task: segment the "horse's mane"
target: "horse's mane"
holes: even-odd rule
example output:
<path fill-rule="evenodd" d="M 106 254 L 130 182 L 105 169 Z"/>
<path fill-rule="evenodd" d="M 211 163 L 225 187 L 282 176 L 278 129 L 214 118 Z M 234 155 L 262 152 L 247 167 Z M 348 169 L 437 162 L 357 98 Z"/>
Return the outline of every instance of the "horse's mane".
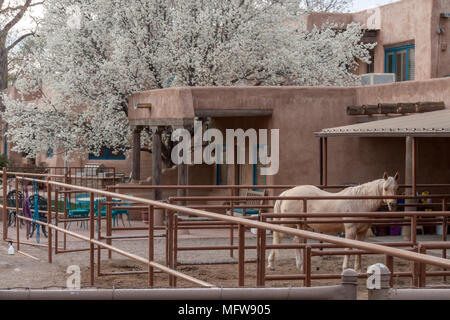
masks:
<path fill-rule="evenodd" d="M 339 195 L 352 196 L 382 196 L 382 187 L 383 179 L 379 179 L 373 181 L 362 184 L 357 186 L 349 187 L 339 192 Z M 365 202 L 367 204 L 373 208 L 377 208 L 381 206 L 382 200 L 378 199 L 370 199 L 366 200 L 352 200 L 352 203 L 357 203 L 361 201 Z"/>
<path fill-rule="evenodd" d="M 347 195 L 360 196 L 382 196 L 381 185 L 383 183 L 383 179 L 379 179 L 356 186 L 349 187 L 340 192 L 347 194 Z"/>

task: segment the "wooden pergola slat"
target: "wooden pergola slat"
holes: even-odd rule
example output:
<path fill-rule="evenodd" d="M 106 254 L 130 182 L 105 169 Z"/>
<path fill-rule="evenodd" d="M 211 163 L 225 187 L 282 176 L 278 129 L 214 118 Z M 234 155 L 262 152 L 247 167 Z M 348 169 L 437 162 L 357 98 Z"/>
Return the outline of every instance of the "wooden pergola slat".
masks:
<path fill-rule="evenodd" d="M 436 111 L 443 110 L 445 109 L 445 102 L 418 102 L 416 103 L 381 103 L 377 105 L 373 105 L 351 106 L 347 107 L 347 115 L 352 116 L 387 114 L 399 114 L 420 113 Z"/>

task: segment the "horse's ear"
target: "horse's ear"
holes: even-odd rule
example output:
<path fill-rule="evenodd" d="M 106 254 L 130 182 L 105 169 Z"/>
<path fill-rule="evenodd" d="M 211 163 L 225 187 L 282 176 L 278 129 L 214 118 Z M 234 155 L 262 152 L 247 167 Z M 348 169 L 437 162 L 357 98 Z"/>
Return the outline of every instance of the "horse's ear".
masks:
<path fill-rule="evenodd" d="M 399 172 L 397 172 L 394 177 L 395 181 L 398 181 L 399 179 Z"/>
<path fill-rule="evenodd" d="M 388 178 L 388 174 L 389 173 L 385 172 L 383 178 L 385 180 L 389 179 Z"/>

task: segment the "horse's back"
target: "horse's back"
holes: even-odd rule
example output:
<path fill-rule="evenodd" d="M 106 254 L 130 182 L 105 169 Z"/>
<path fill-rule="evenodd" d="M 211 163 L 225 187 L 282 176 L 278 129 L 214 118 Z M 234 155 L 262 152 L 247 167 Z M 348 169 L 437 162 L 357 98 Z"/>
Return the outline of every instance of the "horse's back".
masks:
<path fill-rule="evenodd" d="M 288 197 L 311 197 L 332 196 L 333 194 L 322 190 L 315 186 L 311 185 L 301 185 L 303 186 L 298 186 L 284 192 L 279 196 Z M 290 212 L 303 212 L 303 201 L 299 200 L 283 200 L 281 206 L 281 212 L 288 212 L 288 210 L 295 210 Z M 324 200 L 310 200 L 306 202 L 308 207 L 308 212 L 312 212 L 324 210 L 326 208 L 323 208 L 326 204 Z"/>
<path fill-rule="evenodd" d="M 301 185 L 303 186 L 298 186 L 284 192 L 279 196 L 288 197 L 311 197 L 334 196 L 337 194 L 330 193 L 311 185 Z M 345 211 L 345 210 L 339 200 L 307 200 L 307 213 L 324 212 L 336 212 Z M 303 200 L 281 200 L 279 213 L 288 213 L 303 212 Z M 343 223 L 321 224 L 307 224 L 312 228 L 318 231 L 326 233 L 335 233 L 344 231 L 344 227 Z M 290 219 L 282 219 L 286 221 Z"/>

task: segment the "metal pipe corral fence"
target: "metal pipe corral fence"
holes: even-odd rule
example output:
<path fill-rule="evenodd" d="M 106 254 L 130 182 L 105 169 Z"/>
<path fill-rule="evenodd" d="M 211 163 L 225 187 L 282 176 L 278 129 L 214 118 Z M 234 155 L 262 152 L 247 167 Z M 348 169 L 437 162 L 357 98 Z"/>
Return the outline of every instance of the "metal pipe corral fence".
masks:
<path fill-rule="evenodd" d="M 318 244 L 312 243 L 298 244 L 298 248 L 304 249 L 305 267 L 304 274 L 296 274 L 296 279 L 303 279 L 305 286 L 311 286 L 311 279 L 324 278 L 336 279 L 336 275 L 311 275 L 311 256 L 323 254 L 317 249 L 323 249 L 328 247 L 357 249 L 356 253 L 381 254 L 385 256 L 387 263 L 392 264 L 393 257 L 412 261 L 417 267 L 410 273 L 402 274 L 415 278 L 427 277 L 423 267 L 428 264 L 450 270 L 450 260 L 425 254 L 424 247 L 414 238 L 404 246 L 412 246 L 408 250 L 378 244 L 346 239 L 305 230 L 301 230 L 272 223 L 266 220 L 272 217 L 270 213 L 264 213 L 256 218 L 239 217 L 202 210 L 160 201 L 156 201 L 109 191 L 70 184 L 53 180 L 61 176 L 42 175 L 46 180 L 33 179 L 35 174 L 9 173 L 4 170 L 2 176 L 13 175 L 20 181 L 33 181 L 45 186 L 48 194 L 48 222 L 34 221 L 17 214 L 17 231 L 19 235 L 20 221 L 33 222 L 49 228 L 48 259 L 51 264 L 53 257 L 52 246 L 61 253 L 75 250 L 58 249 L 58 233 L 77 238 L 89 244 L 89 248 L 81 250 L 90 252 L 90 281 L 93 286 L 95 277 L 95 253 L 97 251 L 98 275 L 102 276 L 100 269 L 102 249 L 116 253 L 148 266 L 148 286 L 154 286 L 154 269 L 159 270 L 169 275 L 169 285 L 176 286 L 176 279 L 182 279 L 199 286 L 214 287 L 214 285 L 179 272 L 175 270 L 177 263 L 176 252 L 186 250 L 206 250 L 211 248 L 182 248 L 177 245 L 177 231 L 181 228 L 230 228 L 230 239 L 233 231 L 237 227 L 238 242 L 236 246 L 232 243 L 219 249 L 234 251 L 238 250 L 238 286 L 245 286 L 245 276 L 244 269 L 246 250 L 257 250 L 257 285 L 262 286 L 271 278 L 282 279 L 275 275 L 265 276 L 265 250 L 272 248 L 295 248 L 293 245 L 270 246 L 266 244 L 266 230 L 282 233 L 308 240 L 323 242 Z M 149 224 L 147 229 L 149 259 L 143 258 L 112 246 L 112 239 L 120 240 L 121 236 L 113 237 L 111 233 L 111 211 L 113 207 L 112 198 L 129 201 L 131 207 L 147 208 L 149 215 Z M 89 193 L 90 200 L 89 229 L 90 233 L 88 237 L 66 230 L 67 216 L 65 206 L 62 220 L 56 206 L 53 212 L 51 204 L 52 194 L 69 194 L 78 192 Z M 357 213 L 305 213 L 286 214 L 286 217 L 300 219 L 312 218 L 333 221 L 337 218 L 346 217 L 375 222 L 374 217 L 384 217 L 383 222 L 407 223 L 409 217 L 411 225 L 417 225 L 418 217 L 430 214 L 422 212 L 374 213 L 361 212 Z M 165 210 L 168 224 L 161 229 L 166 230 L 166 266 L 154 262 L 154 246 L 155 232 L 154 219 L 155 209 Z M 185 201 L 229 201 L 223 208 L 231 211 L 239 206 L 238 201 L 258 200 L 262 197 L 240 197 L 234 196 L 237 186 L 231 186 L 231 197 L 171 197 L 168 202 Z M 447 205 L 446 198 L 450 195 L 431 195 L 427 196 L 391 196 L 383 198 L 408 199 L 430 198 L 442 200 L 442 211 L 432 212 L 431 215 L 441 217 L 445 226 L 450 212 L 446 211 Z M 107 217 L 94 217 L 94 195 L 106 196 Z M 258 229 L 256 246 L 245 245 L 245 227 Z M 265 196 L 264 201 L 283 199 L 297 199 L 305 202 L 312 199 L 338 199 L 350 197 L 287 197 Z M 3 200 L 3 216 L 4 240 L 7 240 L 6 214 L 9 208 Z M 100 232 L 102 219 L 106 219 L 107 231 L 106 237 L 102 237 Z M 180 215 L 193 216 L 204 220 L 183 221 L 179 219 Z M 163 189 L 180 189 L 180 186 L 157 186 Z M 355 200 L 379 198 L 384 197 L 351 197 Z M 97 237 L 95 240 L 95 222 L 99 223 Z M 65 223 L 63 228 L 58 226 L 59 220 Z M 15 239 L 20 246 L 21 241 L 19 236 Z M 3 191 L 6 200 L 7 185 Z M 346 253 L 337 251 L 335 255 Z M 259 206 L 251 204 L 252 209 Z M 291 275 L 283 275 L 287 279 Z M 442 220 L 437 220 L 433 223 L 438 223 Z M 67 176 L 63 176 L 66 182 Z M 191 186 L 195 189 L 199 186 Z"/>

